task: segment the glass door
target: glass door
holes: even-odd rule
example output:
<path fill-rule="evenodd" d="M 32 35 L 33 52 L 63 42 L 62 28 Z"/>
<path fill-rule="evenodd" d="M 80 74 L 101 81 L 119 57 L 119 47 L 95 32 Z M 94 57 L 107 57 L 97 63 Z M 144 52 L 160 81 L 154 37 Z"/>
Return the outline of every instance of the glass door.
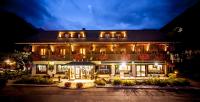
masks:
<path fill-rule="evenodd" d="M 137 76 L 145 76 L 145 65 L 136 65 L 136 72 Z"/>
<path fill-rule="evenodd" d="M 81 69 L 81 67 L 77 66 L 76 65 L 75 71 L 75 75 L 76 79 L 80 79 Z"/>

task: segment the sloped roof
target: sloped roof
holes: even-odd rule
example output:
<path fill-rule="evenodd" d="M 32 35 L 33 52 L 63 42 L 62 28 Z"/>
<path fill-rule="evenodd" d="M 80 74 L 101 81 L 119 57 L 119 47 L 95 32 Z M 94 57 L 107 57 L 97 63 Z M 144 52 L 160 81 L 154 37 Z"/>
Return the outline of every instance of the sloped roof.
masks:
<path fill-rule="evenodd" d="M 31 37 L 27 39 L 22 42 L 18 42 L 21 43 L 40 43 L 57 42 L 167 42 L 167 35 L 157 30 L 85 30 L 84 31 L 86 35 L 86 38 L 63 38 L 59 39 L 57 38 L 58 34 L 60 31 L 56 30 L 58 31 L 42 31 L 35 35 L 36 36 L 31 36 Z M 127 38 L 120 39 L 114 38 L 108 38 L 110 39 L 102 38 L 104 39 L 99 38 L 99 35 L 101 31 L 111 32 L 112 31 L 126 31 L 127 35 Z M 61 31 L 65 32 L 70 31 L 79 32 L 84 30 L 62 30 Z"/>

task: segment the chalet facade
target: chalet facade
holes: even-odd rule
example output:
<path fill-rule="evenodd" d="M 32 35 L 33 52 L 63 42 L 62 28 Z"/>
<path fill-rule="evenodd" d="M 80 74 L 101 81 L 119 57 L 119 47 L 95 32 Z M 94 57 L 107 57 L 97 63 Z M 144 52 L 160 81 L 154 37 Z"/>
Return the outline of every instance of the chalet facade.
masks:
<path fill-rule="evenodd" d="M 32 75 L 52 75 L 55 77 L 60 76 L 64 76 L 69 79 L 93 79 L 96 75 L 99 77 L 106 77 L 111 78 L 118 77 L 123 78 L 146 77 L 158 76 L 162 77 L 166 76 L 169 72 L 171 63 L 170 52 L 175 50 L 172 42 L 168 42 L 165 35 L 156 30 L 98 30 L 66 30 L 62 31 L 43 31 L 32 37 L 24 42 L 16 43 L 19 44 L 32 45 L 32 58 L 33 62 L 32 71 Z"/>

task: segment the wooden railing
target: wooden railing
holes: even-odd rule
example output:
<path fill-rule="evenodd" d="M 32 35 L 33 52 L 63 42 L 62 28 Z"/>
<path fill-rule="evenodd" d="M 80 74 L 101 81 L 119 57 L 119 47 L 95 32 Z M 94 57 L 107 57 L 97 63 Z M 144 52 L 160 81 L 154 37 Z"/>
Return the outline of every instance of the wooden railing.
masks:
<path fill-rule="evenodd" d="M 32 57 L 33 61 L 46 61 L 50 60 L 63 61 L 134 61 L 132 60 L 137 61 L 165 61 L 169 60 L 169 56 L 164 53 L 147 53 L 149 54 L 145 53 L 140 53 L 135 54 L 88 54 L 84 55 L 80 54 L 69 54 L 64 56 L 60 55 L 45 55 L 45 56 L 37 54 L 32 54 Z"/>

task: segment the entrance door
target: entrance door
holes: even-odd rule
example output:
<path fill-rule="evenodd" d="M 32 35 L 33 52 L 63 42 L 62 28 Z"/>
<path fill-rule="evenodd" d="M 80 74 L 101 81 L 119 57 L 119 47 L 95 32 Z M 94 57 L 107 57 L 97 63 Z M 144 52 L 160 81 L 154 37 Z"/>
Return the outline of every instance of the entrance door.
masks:
<path fill-rule="evenodd" d="M 136 72 L 137 76 L 145 76 L 145 65 L 136 65 Z"/>
<path fill-rule="evenodd" d="M 81 68 L 80 67 L 76 67 L 75 70 L 75 77 L 76 79 L 80 79 L 81 77 L 80 73 L 81 75 Z"/>

